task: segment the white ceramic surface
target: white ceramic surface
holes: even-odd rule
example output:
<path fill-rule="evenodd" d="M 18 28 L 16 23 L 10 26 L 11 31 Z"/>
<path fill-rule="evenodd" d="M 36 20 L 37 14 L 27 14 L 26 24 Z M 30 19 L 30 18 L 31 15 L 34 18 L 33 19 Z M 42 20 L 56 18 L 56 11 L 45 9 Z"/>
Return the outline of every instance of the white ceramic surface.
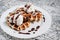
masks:
<path fill-rule="evenodd" d="M 38 36 L 46 32 L 46 30 L 47 32 L 51 25 L 51 16 L 48 14 L 49 13 L 40 7 L 33 6 L 36 8 L 34 9 L 36 9 L 42 12 L 42 13 L 45 17 L 45 22 L 41 24 L 41 26 L 38 31 L 34 34 L 29 35 L 19 34 L 18 33 L 18 32 L 12 29 L 8 26 L 7 27 L 6 21 L 6 17 L 9 13 L 10 12 L 14 10 L 19 7 L 22 7 L 24 5 L 18 5 L 20 6 L 15 6 L 9 9 L 2 14 L 0 21 L 1 29 L 2 27 L 3 31 L 12 36 L 19 38 L 33 38 Z"/>

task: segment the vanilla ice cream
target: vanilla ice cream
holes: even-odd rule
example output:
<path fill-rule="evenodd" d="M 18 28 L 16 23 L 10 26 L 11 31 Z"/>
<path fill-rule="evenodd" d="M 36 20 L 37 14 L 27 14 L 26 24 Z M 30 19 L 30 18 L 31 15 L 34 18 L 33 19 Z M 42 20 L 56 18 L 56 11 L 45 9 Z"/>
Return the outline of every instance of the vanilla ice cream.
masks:
<path fill-rule="evenodd" d="M 21 25 L 23 22 L 23 17 L 24 16 L 20 15 L 17 20 L 17 25 Z"/>
<path fill-rule="evenodd" d="M 10 18 L 8 19 L 11 24 L 12 22 L 13 21 L 13 23 L 16 23 L 17 25 L 21 25 L 23 23 L 23 16 L 19 14 L 15 14 L 16 15 L 10 16 Z M 13 17 L 13 20 L 12 20 L 12 17 Z M 14 16 L 14 17 L 13 16 Z"/>

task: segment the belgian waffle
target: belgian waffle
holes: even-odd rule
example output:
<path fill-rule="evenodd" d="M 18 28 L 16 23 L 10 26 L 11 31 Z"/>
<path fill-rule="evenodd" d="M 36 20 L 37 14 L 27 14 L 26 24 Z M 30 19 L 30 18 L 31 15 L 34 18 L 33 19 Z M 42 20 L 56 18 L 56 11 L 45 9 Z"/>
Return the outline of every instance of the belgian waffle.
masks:
<path fill-rule="evenodd" d="M 27 3 L 25 6 L 17 9 L 12 12 L 9 13 L 7 17 L 7 22 L 8 26 L 9 26 L 15 30 L 19 31 L 22 30 L 26 30 L 24 29 L 29 28 L 31 22 L 37 21 L 41 21 L 39 20 L 42 19 L 42 13 L 40 11 L 36 10 L 33 12 L 33 11 L 28 13 L 27 11 L 31 5 L 27 5 Z M 14 18 L 14 14 L 15 16 L 17 14 L 24 16 L 23 17 L 23 23 L 20 25 L 15 24 L 17 23 L 13 23 Z M 11 23 L 8 19 L 11 17 L 12 21 L 11 19 L 12 22 Z"/>

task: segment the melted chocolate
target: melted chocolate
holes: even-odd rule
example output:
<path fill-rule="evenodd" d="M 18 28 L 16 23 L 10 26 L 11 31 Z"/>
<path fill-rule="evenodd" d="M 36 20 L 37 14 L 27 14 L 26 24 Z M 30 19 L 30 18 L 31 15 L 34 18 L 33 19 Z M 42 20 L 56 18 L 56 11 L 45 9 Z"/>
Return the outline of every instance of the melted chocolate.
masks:
<path fill-rule="evenodd" d="M 31 33 L 27 33 L 19 32 L 19 34 L 29 34 Z"/>

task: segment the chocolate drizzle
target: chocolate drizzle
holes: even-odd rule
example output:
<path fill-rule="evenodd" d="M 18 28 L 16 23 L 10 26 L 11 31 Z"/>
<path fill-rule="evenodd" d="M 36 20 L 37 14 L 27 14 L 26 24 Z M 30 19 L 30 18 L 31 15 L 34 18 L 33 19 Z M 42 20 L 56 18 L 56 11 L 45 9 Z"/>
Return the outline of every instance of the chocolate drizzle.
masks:
<path fill-rule="evenodd" d="M 27 32 L 35 31 L 39 31 L 38 30 L 40 27 L 41 26 L 37 26 L 35 30 L 35 28 L 33 28 Z"/>
<path fill-rule="evenodd" d="M 39 29 L 40 27 L 41 26 L 37 26 L 36 29 Z"/>
<path fill-rule="evenodd" d="M 17 17 L 15 19 L 15 24 L 17 24 L 17 20 L 20 15 L 21 14 L 17 15 Z"/>
<path fill-rule="evenodd" d="M 36 28 L 32 28 L 31 31 L 34 31 L 35 29 Z"/>
<path fill-rule="evenodd" d="M 13 20 L 14 18 L 14 16 L 11 18 L 12 22 L 9 24 L 14 25 Z"/>
<path fill-rule="evenodd" d="M 41 26 L 37 26 L 35 31 L 37 31 L 40 27 Z"/>
<path fill-rule="evenodd" d="M 45 17 L 43 15 L 44 23 L 45 21 Z"/>
<path fill-rule="evenodd" d="M 19 32 L 19 34 L 29 34 L 31 33 L 27 33 Z"/>

